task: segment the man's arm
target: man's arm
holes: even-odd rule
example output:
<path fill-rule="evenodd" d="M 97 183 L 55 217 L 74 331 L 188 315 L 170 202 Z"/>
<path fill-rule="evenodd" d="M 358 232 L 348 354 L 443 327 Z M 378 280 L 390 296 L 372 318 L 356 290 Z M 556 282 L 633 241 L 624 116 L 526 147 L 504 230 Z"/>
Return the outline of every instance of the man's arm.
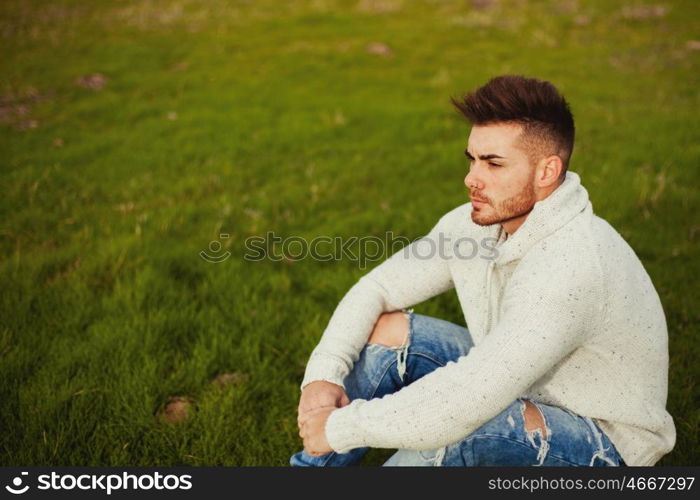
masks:
<path fill-rule="evenodd" d="M 441 248 L 453 224 L 466 214 L 463 204 L 442 217 L 429 234 L 396 253 L 359 280 L 344 297 L 335 310 L 319 343 L 312 353 L 306 368 L 298 410 L 298 424 L 301 432 L 303 422 L 313 410 L 324 407 L 345 407 L 349 402 L 342 382 L 356 362 L 379 316 L 384 312 L 402 309 L 419 303 L 454 287 L 447 259 L 449 248 Z"/>
<path fill-rule="evenodd" d="M 527 271 L 514 275 L 504 297 L 504 315 L 484 339 L 465 356 L 438 369 L 399 391 L 379 399 L 354 401 L 346 407 L 329 413 L 325 427 L 325 437 L 332 450 L 342 453 L 361 446 L 389 448 L 432 449 L 455 442 L 472 432 L 499 413 L 553 367 L 587 339 L 586 326 L 600 310 L 600 274 L 586 265 L 578 266 L 576 262 L 565 262 L 553 270 L 546 258 L 535 264 L 527 267 Z"/>
<path fill-rule="evenodd" d="M 336 308 L 319 343 L 310 356 L 301 388 L 315 381 L 328 381 L 343 388 L 343 380 L 352 369 L 369 337 L 378 318 L 383 312 L 394 311 L 409 307 L 442 293 L 454 287 L 446 255 L 447 249 L 440 251 L 439 246 L 443 243 L 458 212 L 463 207 L 458 207 L 441 218 L 429 234 L 396 253 L 359 280 L 347 293 Z"/>

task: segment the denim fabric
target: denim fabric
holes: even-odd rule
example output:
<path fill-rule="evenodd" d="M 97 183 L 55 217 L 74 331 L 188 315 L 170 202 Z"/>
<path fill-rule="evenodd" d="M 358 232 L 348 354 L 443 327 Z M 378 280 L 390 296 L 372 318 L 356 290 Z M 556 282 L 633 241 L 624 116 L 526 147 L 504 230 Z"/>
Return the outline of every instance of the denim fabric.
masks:
<path fill-rule="evenodd" d="M 385 462 L 385 466 L 614 466 L 625 465 L 611 441 L 592 419 L 578 415 L 566 409 L 519 397 L 498 415 L 464 438 L 445 447 L 433 450 L 399 450 Z M 401 346 L 389 347 L 377 344 L 366 344 L 352 371 L 343 382 L 350 400 L 377 398 L 397 391 L 435 369 L 468 353 L 473 344 L 468 330 L 453 323 L 408 311 L 409 331 L 407 341 Z M 343 466 L 357 464 L 369 448 L 358 448 L 344 454 L 332 452 L 319 457 L 313 457 L 302 451 L 291 456 L 290 464 L 294 466 Z M 540 410 L 546 429 L 526 430 L 524 420 L 526 400 Z"/>

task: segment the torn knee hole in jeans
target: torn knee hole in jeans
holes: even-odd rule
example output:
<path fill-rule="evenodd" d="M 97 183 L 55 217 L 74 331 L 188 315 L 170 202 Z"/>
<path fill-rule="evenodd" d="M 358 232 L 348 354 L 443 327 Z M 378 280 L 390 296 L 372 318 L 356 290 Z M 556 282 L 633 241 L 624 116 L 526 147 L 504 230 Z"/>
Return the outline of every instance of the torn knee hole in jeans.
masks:
<path fill-rule="evenodd" d="M 405 332 L 403 332 L 401 343 L 396 343 L 395 339 L 400 338 L 394 334 L 385 335 L 384 330 L 377 329 L 378 322 L 368 340 L 368 346 L 379 346 L 395 351 L 397 357 L 396 366 L 400 380 L 403 381 L 406 370 L 406 365 L 409 345 L 411 340 L 411 335 L 413 315 L 413 309 L 401 309 L 406 318 Z M 394 326 L 394 332 L 397 332 L 396 328 Z"/>
<path fill-rule="evenodd" d="M 534 448 L 538 449 L 538 456 L 537 454 L 538 465 L 542 465 L 549 450 L 549 439 L 551 436 L 551 431 L 548 427 L 542 411 L 533 403 L 527 400 L 523 400 L 522 409 L 523 423 L 527 438 Z M 535 436 L 539 436 L 539 446 L 535 443 Z"/>
<path fill-rule="evenodd" d="M 408 310 L 402 310 L 406 314 L 407 322 L 408 322 L 404 339 L 401 345 L 393 347 L 397 353 L 397 370 L 400 380 L 403 382 L 406 370 L 406 364 L 408 352 L 408 348 L 410 343 L 410 334 L 412 327 L 412 320 L 413 308 Z"/>

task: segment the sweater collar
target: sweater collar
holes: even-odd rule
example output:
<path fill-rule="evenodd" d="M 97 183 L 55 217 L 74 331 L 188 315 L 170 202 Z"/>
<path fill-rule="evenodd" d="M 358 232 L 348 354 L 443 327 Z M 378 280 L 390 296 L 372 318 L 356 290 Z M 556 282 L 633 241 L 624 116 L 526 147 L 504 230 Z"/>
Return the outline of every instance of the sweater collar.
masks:
<path fill-rule="evenodd" d="M 545 199 L 537 202 L 523 224 L 498 247 L 499 254 L 494 263 L 499 266 L 521 258 L 534 244 L 555 232 L 588 207 L 590 203 L 587 190 L 581 185 L 579 175 L 568 170 L 564 182 Z M 500 236 L 504 231 L 501 225 L 497 231 Z"/>

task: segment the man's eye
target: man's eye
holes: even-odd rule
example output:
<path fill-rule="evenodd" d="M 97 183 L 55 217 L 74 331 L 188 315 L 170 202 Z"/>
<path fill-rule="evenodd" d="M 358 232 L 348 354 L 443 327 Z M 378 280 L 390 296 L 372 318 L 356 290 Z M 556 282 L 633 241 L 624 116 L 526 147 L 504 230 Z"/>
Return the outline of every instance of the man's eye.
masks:
<path fill-rule="evenodd" d="M 499 167 L 503 165 L 492 162 L 489 162 L 489 165 L 495 167 Z"/>

